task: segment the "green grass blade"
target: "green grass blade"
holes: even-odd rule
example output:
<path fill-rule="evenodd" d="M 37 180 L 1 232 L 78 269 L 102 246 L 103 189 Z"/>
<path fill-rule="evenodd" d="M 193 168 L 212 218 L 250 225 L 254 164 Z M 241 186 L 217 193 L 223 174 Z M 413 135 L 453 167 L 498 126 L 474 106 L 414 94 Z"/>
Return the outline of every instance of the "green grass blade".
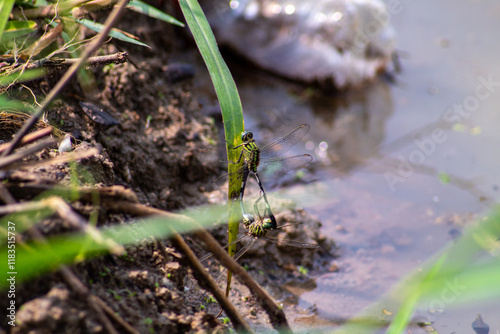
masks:
<path fill-rule="evenodd" d="M 112 29 L 109 34 L 109 36 L 123 41 L 142 46 L 149 48 L 151 48 L 151 47 L 144 43 L 134 38 L 130 37 L 119 31 L 115 29 Z M 104 29 L 104 25 L 94 21 L 86 19 L 78 19 L 75 21 L 90 29 L 99 33 Z"/>
<path fill-rule="evenodd" d="M 15 2 L 15 0 L 4 0 L 0 1 L 0 38 L 2 37 L 8 21 L 9 20 L 9 16 L 11 12 Z"/>
<path fill-rule="evenodd" d="M 3 44 L 4 43 L 17 37 L 23 36 L 33 32 L 37 30 L 36 22 L 32 21 L 8 21 L 6 25 L 0 40 Z"/>
<path fill-rule="evenodd" d="M 387 334 L 398 334 L 403 332 L 408 325 L 422 295 L 426 293 L 442 267 L 447 257 L 445 253 L 438 261 L 437 260 L 434 264 L 421 278 L 412 280 L 414 283 L 392 321 L 387 331 Z"/>
<path fill-rule="evenodd" d="M 171 16 L 139 0 L 131 0 L 126 7 L 137 12 L 168 23 L 184 27 L 184 24 Z"/>
<path fill-rule="evenodd" d="M 227 66 L 220 53 L 214 36 L 207 20 L 200 6 L 196 0 L 180 0 L 179 4 L 209 72 L 218 98 L 222 113 L 224 124 L 225 136 L 227 143 L 228 161 L 237 161 L 239 154 L 239 150 L 233 150 L 232 147 L 236 146 L 239 142 L 241 133 L 244 129 L 243 113 L 241 103 L 235 83 Z M 235 164 L 228 164 L 230 174 L 228 199 L 229 203 L 228 243 L 232 243 L 237 238 L 239 226 L 240 214 L 236 199 L 237 199 L 241 185 L 241 180 L 235 172 L 239 166 Z M 228 247 L 229 256 L 234 256 L 236 248 L 236 244 Z M 230 285 L 231 274 L 228 270 L 228 285 L 227 292 L 229 291 Z"/>
<path fill-rule="evenodd" d="M 16 100 L 10 100 L 3 95 L 0 95 L 0 108 L 2 111 L 9 112 L 10 110 L 27 112 L 28 113 L 32 113 L 34 109 L 32 106 L 22 101 Z"/>
<path fill-rule="evenodd" d="M 363 319 L 379 319 L 382 311 L 387 310 L 395 313 L 386 333 L 402 333 L 407 327 L 417 307 L 423 307 L 430 308 L 438 306 L 447 308 L 463 303 L 477 302 L 481 300 L 494 300 L 500 296 L 500 287 L 498 280 L 500 269 L 500 210 L 500 206 L 496 206 L 487 217 L 469 228 L 464 232 L 463 236 L 406 277 L 402 278 L 395 288 L 385 297 L 378 301 L 345 324 L 339 332 L 346 333 L 372 333 L 376 325 L 368 325 L 360 329 Z"/>
<path fill-rule="evenodd" d="M 27 70 L 23 72 L 18 72 L 10 74 L 2 75 L 0 75 L 0 86 L 2 86 L 3 87 L 15 82 L 20 82 L 33 80 L 43 76 L 46 74 L 46 70 L 42 68 L 38 69 L 35 69 Z"/>
<path fill-rule="evenodd" d="M 228 209 L 224 206 L 210 206 L 201 207 L 188 209 L 170 217 L 155 217 L 128 224 L 121 224 L 99 228 L 101 240 L 91 238 L 89 234 L 76 233 L 48 238 L 46 244 L 40 243 L 27 243 L 26 247 L 15 243 L 15 262 L 14 267 L 9 267 L 8 261 L 1 261 L 0 266 L 0 289 L 5 288 L 9 282 L 5 280 L 9 272 L 17 272 L 16 279 L 17 284 L 49 271 L 55 270 L 62 264 L 69 264 L 77 262 L 82 259 L 109 253 L 111 244 L 130 245 L 140 243 L 152 237 L 160 239 L 171 236 L 174 228 L 177 233 L 184 233 L 198 228 L 202 226 L 213 226 L 214 218 L 223 214 Z M 51 213 L 50 209 L 35 212 L 11 215 L 0 218 L 0 227 L 7 231 L 8 227 L 15 223 L 15 233 L 19 233 L 25 221 L 32 224 L 43 218 L 39 214 L 44 211 L 45 216 Z M 13 253 L 7 243 L 7 235 L 3 234 L 2 242 L 0 242 L 0 256 L 5 259 L 9 259 L 9 254 Z"/>

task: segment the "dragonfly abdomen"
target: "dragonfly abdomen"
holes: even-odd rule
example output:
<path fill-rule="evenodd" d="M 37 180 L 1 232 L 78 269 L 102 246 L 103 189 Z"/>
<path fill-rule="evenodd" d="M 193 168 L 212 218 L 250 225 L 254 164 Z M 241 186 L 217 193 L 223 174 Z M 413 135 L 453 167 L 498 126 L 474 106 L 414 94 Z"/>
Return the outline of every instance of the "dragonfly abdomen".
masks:
<path fill-rule="evenodd" d="M 253 140 L 244 145 L 245 155 L 245 156 L 247 160 L 248 168 L 254 173 L 256 173 L 260 162 L 260 150 Z"/>
<path fill-rule="evenodd" d="M 249 234 L 255 237 L 259 238 L 267 234 L 267 231 L 260 222 L 254 222 L 248 227 L 249 231 Z"/>

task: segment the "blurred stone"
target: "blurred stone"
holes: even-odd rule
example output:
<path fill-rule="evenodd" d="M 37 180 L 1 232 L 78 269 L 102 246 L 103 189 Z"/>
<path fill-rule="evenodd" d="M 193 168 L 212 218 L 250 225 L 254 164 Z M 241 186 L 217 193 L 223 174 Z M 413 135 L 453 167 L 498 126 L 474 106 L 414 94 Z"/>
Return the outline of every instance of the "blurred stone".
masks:
<path fill-rule="evenodd" d="M 238 1 L 207 1 L 204 9 L 216 36 L 218 43 L 225 44 L 264 69 L 289 78 L 307 82 L 332 82 L 335 87 L 342 88 L 359 86 L 374 79 L 378 73 L 384 70 L 392 63 L 395 47 L 395 33 L 390 23 L 391 14 L 381 0 L 350 1 L 346 0 L 326 0 L 314 1 L 292 0 L 240 0 Z"/>

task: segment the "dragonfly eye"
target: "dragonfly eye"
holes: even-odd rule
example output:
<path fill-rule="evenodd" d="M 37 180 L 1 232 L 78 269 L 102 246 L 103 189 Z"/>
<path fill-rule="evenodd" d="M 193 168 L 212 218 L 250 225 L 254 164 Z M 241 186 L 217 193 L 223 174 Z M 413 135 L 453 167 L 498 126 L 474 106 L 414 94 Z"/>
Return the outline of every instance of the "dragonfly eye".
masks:
<path fill-rule="evenodd" d="M 253 138 L 253 133 L 249 131 L 244 131 L 243 133 L 242 131 L 241 138 L 243 142 L 246 142 L 250 140 Z"/>
<path fill-rule="evenodd" d="M 268 230 L 273 229 L 273 225 L 271 219 L 267 218 L 265 219 L 264 220 L 262 226 L 264 230 Z"/>

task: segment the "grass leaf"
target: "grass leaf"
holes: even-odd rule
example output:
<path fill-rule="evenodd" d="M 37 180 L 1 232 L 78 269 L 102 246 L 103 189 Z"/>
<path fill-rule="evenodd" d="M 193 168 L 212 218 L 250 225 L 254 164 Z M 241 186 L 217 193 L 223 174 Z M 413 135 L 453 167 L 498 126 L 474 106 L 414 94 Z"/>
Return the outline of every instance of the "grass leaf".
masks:
<path fill-rule="evenodd" d="M 6 25 L 2 36 L 0 40 L 4 43 L 13 39 L 36 31 L 37 27 L 36 22 L 32 21 L 8 21 Z"/>
<path fill-rule="evenodd" d="M 142 46 L 149 48 L 151 47 L 144 43 L 139 41 L 139 39 L 131 34 L 127 33 L 121 32 L 117 29 L 114 28 L 110 31 L 109 36 L 126 42 Z M 86 19 L 77 19 L 76 21 L 86 27 L 90 29 L 99 33 L 105 28 L 102 24 Z"/>
<path fill-rule="evenodd" d="M 4 75 L 0 75 L 0 86 L 7 86 L 12 83 L 15 82 L 20 82 L 33 80 L 43 76 L 46 74 L 46 70 L 42 68 L 38 68 L 40 69 L 35 69 L 27 70 L 23 72 L 18 72 Z"/>
<path fill-rule="evenodd" d="M 235 83 L 227 66 L 220 53 L 214 36 L 207 20 L 200 6 L 196 0 L 180 0 L 179 4 L 199 50 L 209 71 L 219 102 L 221 108 L 227 145 L 228 161 L 237 161 L 240 151 L 231 149 L 238 144 L 239 138 L 244 129 L 243 113 L 241 103 Z M 232 243 L 237 238 L 239 227 L 240 214 L 236 199 L 239 193 L 241 185 L 241 176 L 234 173 L 240 166 L 236 164 L 229 164 L 228 168 L 230 173 L 228 200 L 229 204 L 228 243 Z M 228 247 L 228 253 L 233 257 L 237 248 L 235 244 Z M 228 270 L 228 281 L 226 293 L 229 293 L 231 274 Z"/>
<path fill-rule="evenodd" d="M 30 105 L 18 100 L 10 100 L 4 95 L 0 95 L 0 108 L 3 112 L 7 112 L 7 113 L 12 110 L 17 111 L 21 111 L 31 113 L 33 112 L 34 108 Z"/>
<path fill-rule="evenodd" d="M 49 238 L 47 243 L 30 243 L 22 247 L 16 244 L 15 270 L 9 269 L 7 261 L 3 261 L 0 265 L 0 288 L 4 287 L 9 283 L 6 279 L 7 272 L 17 271 L 16 282 L 19 283 L 25 281 L 42 273 L 57 269 L 62 264 L 71 264 L 82 258 L 88 258 L 109 252 L 109 245 L 115 243 L 122 245 L 136 244 L 152 237 L 159 238 L 165 238 L 173 234 L 173 229 L 179 233 L 189 232 L 202 226 L 213 226 L 214 217 L 220 217 L 226 209 L 225 207 L 214 205 L 188 209 L 170 217 L 154 217 L 127 224 L 121 224 L 105 227 L 99 229 L 102 240 L 91 238 L 88 234 L 76 233 Z M 38 212 L 34 213 L 18 214 L 3 217 L 0 221 L 0 226 L 6 229 L 8 221 L 16 223 L 16 231 L 21 228 L 22 222 L 29 221 L 32 225 L 52 212 L 48 209 L 43 215 Z M 9 249 L 4 241 L 0 246 L 0 254 L 4 259 L 8 259 Z"/>
<path fill-rule="evenodd" d="M 130 9 L 140 13 L 165 22 L 183 27 L 184 27 L 184 24 L 171 16 L 139 0 L 131 0 L 127 6 Z"/>
<path fill-rule="evenodd" d="M 0 38 L 2 37 L 8 21 L 11 12 L 15 2 L 15 0 L 4 0 L 0 1 Z"/>

